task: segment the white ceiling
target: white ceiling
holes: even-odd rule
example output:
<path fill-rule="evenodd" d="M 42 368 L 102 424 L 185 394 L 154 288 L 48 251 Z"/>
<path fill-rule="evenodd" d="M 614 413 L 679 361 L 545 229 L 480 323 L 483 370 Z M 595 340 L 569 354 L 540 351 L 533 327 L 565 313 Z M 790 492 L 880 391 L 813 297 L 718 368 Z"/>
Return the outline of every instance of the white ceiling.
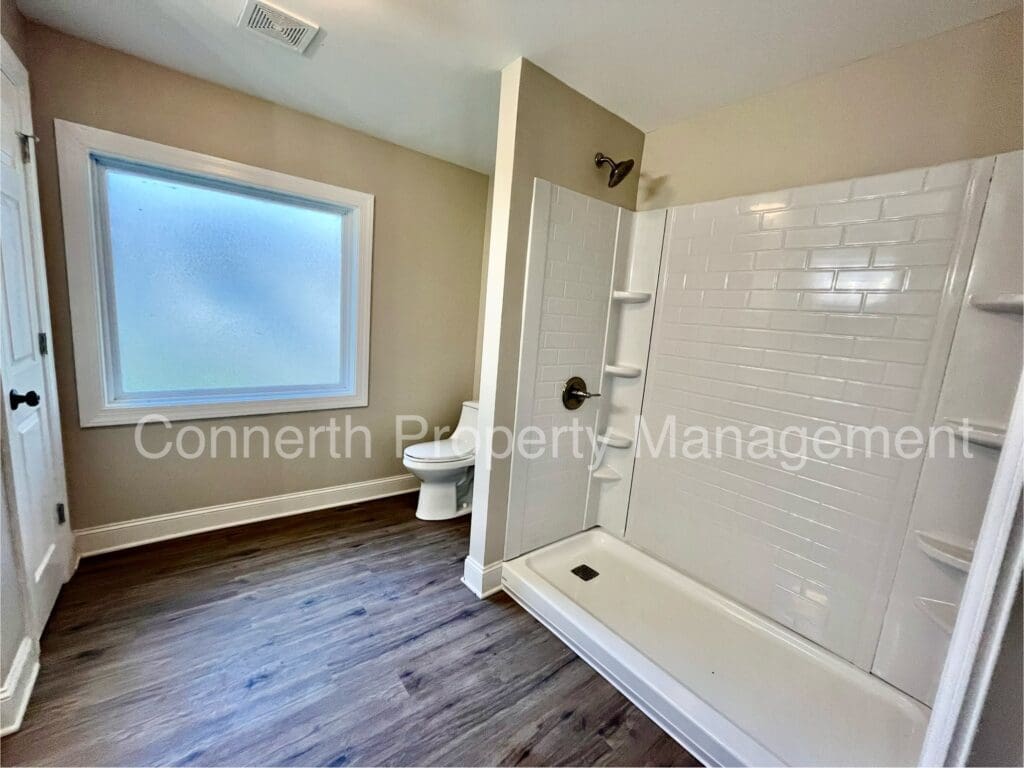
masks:
<path fill-rule="evenodd" d="M 713 107 L 734 102 L 1018 5 L 1021 0 L 272 0 L 275 4 L 320 24 L 323 30 L 304 55 L 295 54 L 234 26 L 245 0 L 18 0 L 17 5 L 27 17 L 87 39 L 487 173 L 493 165 L 500 68 L 521 54 L 646 132 Z"/>

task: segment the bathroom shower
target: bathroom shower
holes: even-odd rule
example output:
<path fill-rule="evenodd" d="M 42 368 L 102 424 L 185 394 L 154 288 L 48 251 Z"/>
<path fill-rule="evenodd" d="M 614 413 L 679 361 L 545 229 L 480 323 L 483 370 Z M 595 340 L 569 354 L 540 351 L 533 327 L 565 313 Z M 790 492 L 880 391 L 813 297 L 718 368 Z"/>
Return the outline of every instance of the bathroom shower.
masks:
<path fill-rule="evenodd" d="M 705 765 L 911 765 L 918 761 L 954 637 L 978 548 L 989 488 L 1003 452 L 982 443 L 969 462 L 959 451 L 869 456 L 855 435 L 864 430 L 926 432 L 961 413 L 1004 433 L 1021 360 L 984 352 L 976 339 L 1005 334 L 1002 348 L 1019 350 L 1020 321 L 997 296 L 1020 283 L 1019 209 L 1021 154 L 1009 154 L 638 212 L 536 178 L 526 265 L 514 434 L 567 435 L 579 424 L 587 431 L 580 450 L 511 456 L 501 588 L 635 699 Z M 810 438 L 797 468 L 786 453 L 747 452 L 765 433 L 799 432 L 837 424 L 839 453 L 816 454 Z M 595 156 L 600 179 L 620 183 L 631 164 Z M 584 582 L 577 570 L 582 563 L 601 575 Z"/>
<path fill-rule="evenodd" d="M 635 162 L 632 158 L 620 162 L 616 162 L 609 157 L 600 152 L 595 155 L 595 165 L 599 168 L 604 164 L 609 165 L 611 169 L 608 183 L 608 187 L 615 187 L 630 173 L 634 166 Z"/>

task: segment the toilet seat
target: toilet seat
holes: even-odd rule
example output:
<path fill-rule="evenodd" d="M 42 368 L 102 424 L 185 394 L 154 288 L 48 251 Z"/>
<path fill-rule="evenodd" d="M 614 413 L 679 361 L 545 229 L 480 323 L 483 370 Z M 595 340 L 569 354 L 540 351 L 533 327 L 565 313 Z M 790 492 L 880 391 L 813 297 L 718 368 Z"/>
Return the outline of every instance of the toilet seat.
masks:
<path fill-rule="evenodd" d="M 428 463 L 440 463 L 457 462 L 474 456 L 474 445 L 461 442 L 457 442 L 451 439 L 441 440 L 416 444 L 405 449 L 404 456 L 417 462 Z"/>

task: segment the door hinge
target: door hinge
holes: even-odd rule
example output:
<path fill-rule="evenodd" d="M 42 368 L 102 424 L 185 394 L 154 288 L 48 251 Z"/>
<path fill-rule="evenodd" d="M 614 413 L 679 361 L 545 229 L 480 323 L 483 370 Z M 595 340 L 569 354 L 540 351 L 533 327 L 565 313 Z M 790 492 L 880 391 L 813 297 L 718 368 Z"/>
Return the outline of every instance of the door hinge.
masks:
<path fill-rule="evenodd" d="M 56 503 L 56 512 L 58 524 L 61 525 L 65 524 L 66 518 L 65 503 Z"/>
<path fill-rule="evenodd" d="M 49 353 L 48 346 L 48 338 L 46 333 L 40 332 L 38 335 L 39 351 L 41 355 L 46 355 Z"/>
<path fill-rule="evenodd" d="M 30 163 L 32 159 L 32 153 L 30 143 L 36 143 L 40 140 L 37 136 L 20 132 L 17 132 L 21 145 L 22 160 L 24 164 Z"/>

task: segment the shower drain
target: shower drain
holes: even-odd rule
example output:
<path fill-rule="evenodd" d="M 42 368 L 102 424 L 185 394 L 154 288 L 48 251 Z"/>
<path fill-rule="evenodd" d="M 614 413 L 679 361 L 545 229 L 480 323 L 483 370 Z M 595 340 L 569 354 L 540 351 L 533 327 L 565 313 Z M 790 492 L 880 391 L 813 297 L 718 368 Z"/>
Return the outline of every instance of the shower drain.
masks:
<path fill-rule="evenodd" d="M 571 569 L 571 572 L 583 581 L 587 581 L 591 580 L 599 575 L 599 572 L 586 564 L 581 564 Z"/>

